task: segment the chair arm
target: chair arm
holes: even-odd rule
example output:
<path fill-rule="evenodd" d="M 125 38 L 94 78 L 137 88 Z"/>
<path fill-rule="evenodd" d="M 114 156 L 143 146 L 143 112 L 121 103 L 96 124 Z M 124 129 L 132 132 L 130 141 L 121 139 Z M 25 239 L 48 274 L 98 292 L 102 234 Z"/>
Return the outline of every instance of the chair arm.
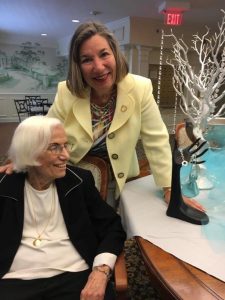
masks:
<path fill-rule="evenodd" d="M 117 298 L 115 299 L 119 300 L 123 300 L 128 299 L 128 283 L 126 267 L 125 263 L 125 259 L 124 250 L 117 258 L 114 270 L 115 290 L 116 288 Z"/>

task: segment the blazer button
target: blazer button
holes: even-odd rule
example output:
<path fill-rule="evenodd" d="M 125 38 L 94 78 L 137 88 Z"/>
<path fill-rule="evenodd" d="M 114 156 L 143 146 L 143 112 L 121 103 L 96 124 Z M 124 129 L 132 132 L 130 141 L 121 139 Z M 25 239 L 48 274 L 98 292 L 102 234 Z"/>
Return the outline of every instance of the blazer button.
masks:
<path fill-rule="evenodd" d="M 126 112 L 127 110 L 127 106 L 123 105 L 121 107 L 121 112 Z"/>
<path fill-rule="evenodd" d="M 120 172 L 122 173 L 118 173 L 118 178 L 123 178 L 124 177 L 124 173 Z"/>
<path fill-rule="evenodd" d="M 108 136 L 109 139 L 113 139 L 115 137 L 115 133 L 110 133 Z"/>
<path fill-rule="evenodd" d="M 116 154 L 112 154 L 111 158 L 112 156 L 112 159 L 116 159 L 114 160 L 118 159 L 118 155 Z"/>

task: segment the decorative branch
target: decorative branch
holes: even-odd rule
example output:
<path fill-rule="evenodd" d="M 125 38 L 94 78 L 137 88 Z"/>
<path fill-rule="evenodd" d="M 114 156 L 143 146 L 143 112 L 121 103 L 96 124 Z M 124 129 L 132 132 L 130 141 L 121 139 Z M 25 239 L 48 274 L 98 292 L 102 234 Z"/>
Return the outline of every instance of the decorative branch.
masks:
<path fill-rule="evenodd" d="M 221 88 L 225 86 L 225 11 L 221 9 L 223 16 L 221 23 L 218 26 L 218 32 L 216 32 L 209 38 L 210 29 L 206 27 L 206 32 L 201 37 L 197 34 L 193 34 L 192 44 L 191 49 L 197 54 L 199 63 L 199 70 L 194 70 L 189 60 L 189 48 L 183 40 L 182 38 L 177 38 L 172 31 L 169 35 L 164 34 L 164 37 L 168 37 L 173 38 L 174 42 L 172 51 L 173 55 L 172 59 L 166 61 L 173 69 L 173 86 L 176 92 L 180 97 L 180 107 L 184 114 L 188 116 L 194 126 L 204 131 L 207 124 L 213 118 L 221 116 L 225 111 L 225 103 L 215 114 L 216 105 L 225 95 L 225 90 L 220 92 Z M 184 93 L 185 92 L 189 94 L 189 101 Z"/>

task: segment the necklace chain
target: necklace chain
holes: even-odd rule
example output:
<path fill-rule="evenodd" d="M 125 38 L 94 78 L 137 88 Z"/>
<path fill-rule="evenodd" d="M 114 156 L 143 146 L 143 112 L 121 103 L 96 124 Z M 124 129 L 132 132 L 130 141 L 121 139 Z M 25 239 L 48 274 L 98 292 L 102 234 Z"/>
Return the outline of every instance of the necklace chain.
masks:
<path fill-rule="evenodd" d="M 43 234 L 46 230 L 49 224 L 53 214 L 54 209 L 53 209 L 55 202 L 55 189 L 53 183 L 51 188 L 52 192 L 51 202 L 50 213 L 48 219 L 45 225 L 41 231 L 40 233 L 39 231 L 37 217 L 35 213 L 35 211 L 31 195 L 29 190 L 30 188 L 27 184 L 26 187 L 26 192 L 27 202 L 29 202 L 31 207 L 31 214 L 35 224 L 35 228 L 37 233 L 37 237 L 32 241 L 33 245 L 37 247 L 40 246 L 40 245 L 42 241 L 42 236 Z"/>
<path fill-rule="evenodd" d="M 183 153 L 183 149 L 179 149 L 180 155 L 181 155 L 182 163 L 181 161 L 182 165 L 182 166 L 186 167 L 188 165 L 188 161 L 186 161 Z"/>

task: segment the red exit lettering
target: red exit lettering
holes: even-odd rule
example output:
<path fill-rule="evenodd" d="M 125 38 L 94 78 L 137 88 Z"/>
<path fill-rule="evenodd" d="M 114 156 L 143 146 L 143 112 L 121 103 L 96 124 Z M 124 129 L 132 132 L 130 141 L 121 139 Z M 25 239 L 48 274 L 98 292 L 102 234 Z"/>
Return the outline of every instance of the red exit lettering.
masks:
<path fill-rule="evenodd" d="M 182 14 L 180 13 L 166 13 L 165 24 L 168 25 L 181 25 L 182 21 Z"/>

